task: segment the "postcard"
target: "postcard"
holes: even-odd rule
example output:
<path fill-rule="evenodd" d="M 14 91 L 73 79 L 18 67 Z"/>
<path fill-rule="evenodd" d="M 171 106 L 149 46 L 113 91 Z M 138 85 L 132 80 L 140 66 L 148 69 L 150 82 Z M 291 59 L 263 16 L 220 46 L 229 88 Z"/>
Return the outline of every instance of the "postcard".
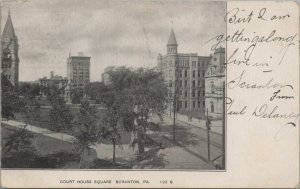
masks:
<path fill-rule="evenodd" d="M 6 188 L 237 188 L 299 188 L 299 9 L 299 1 L 251 1 L 141 0 L 4 0 L 0 2 L 1 66 L 1 187 Z"/>

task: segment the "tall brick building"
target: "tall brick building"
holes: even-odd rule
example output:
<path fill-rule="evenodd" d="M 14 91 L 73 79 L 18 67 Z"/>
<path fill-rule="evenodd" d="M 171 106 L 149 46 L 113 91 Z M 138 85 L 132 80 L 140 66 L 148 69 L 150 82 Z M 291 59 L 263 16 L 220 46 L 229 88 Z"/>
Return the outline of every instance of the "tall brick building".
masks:
<path fill-rule="evenodd" d="M 178 44 L 173 30 L 172 28 L 167 45 L 167 54 L 163 56 L 160 53 L 157 58 L 157 64 L 158 70 L 162 73 L 165 80 L 170 90 L 169 96 L 170 106 L 170 110 L 172 110 L 174 99 L 175 97 L 176 111 L 183 113 L 192 113 L 197 116 L 204 113 L 205 107 L 205 72 L 209 63 L 211 59 L 211 56 L 200 56 L 196 53 L 178 53 Z"/>
<path fill-rule="evenodd" d="M 77 89 L 83 91 L 86 84 L 90 82 L 90 58 L 92 57 L 83 56 L 83 54 L 78 54 L 78 56 L 69 56 L 68 60 L 67 61 L 67 72 L 68 80 L 69 84 L 72 89 Z"/>
<path fill-rule="evenodd" d="M 2 71 L 2 75 L 8 79 L 12 85 L 16 88 L 18 87 L 19 77 L 19 69 L 18 44 L 18 39 L 16 35 L 15 34 L 10 14 L 10 12 L 9 11 L 7 20 L 1 37 L 1 41 L 2 49 L 1 48 L 2 56 L 2 62 L 1 67 Z"/>

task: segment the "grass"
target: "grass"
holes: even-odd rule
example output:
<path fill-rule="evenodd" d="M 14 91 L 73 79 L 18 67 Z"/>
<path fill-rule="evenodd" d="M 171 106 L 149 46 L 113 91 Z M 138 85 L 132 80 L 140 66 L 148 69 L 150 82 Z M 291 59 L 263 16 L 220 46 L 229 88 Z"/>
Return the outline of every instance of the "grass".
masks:
<path fill-rule="evenodd" d="M 32 140 L 32 146 L 35 150 L 23 152 L 2 153 L 1 162 L 2 168 L 48 168 L 53 169 L 57 168 L 72 169 L 78 169 L 80 160 L 79 154 L 73 151 L 75 147 L 73 143 L 63 142 L 63 143 L 59 140 L 48 137 L 43 135 L 37 134 L 33 134 L 34 136 Z M 112 162 L 105 160 L 100 159 L 96 159 L 84 167 L 82 168 L 97 169 L 120 169 L 131 168 L 131 164 L 123 164 L 117 163 L 113 164 Z M 1 148 L 6 144 L 8 137 L 17 129 L 9 126 L 3 125 L 1 127 Z"/>
<path fill-rule="evenodd" d="M 37 120 L 33 120 L 29 121 L 26 117 L 24 113 L 15 113 L 15 117 L 17 121 L 23 122 L 28 124 L 54 131 L 53 128 L 50 123 L 49 114 L 51 107 L 49 108 L 40 108 L 39 113 L 39 117 L 41 117 Z M 130 143 L 131 139 L 131 135 L 129 132 L 122 130 L 120 130 L 120 132 L 122 144 L 126 144 Z M 102 109 L 97 109 L 97 114 L 96 114 L 99 120 L 99 125 L 101 119 L 106 112 L 106 110 Z M 74 107 L 74 106 L 70 108 L 72 114 L 75 119 L 79 113 L 80 108 L 78 107 Z M 71 129 L 65 129 L 60 132 L 71 135 L 75 135 L 74 134 L 72 127 Z M 103 139 L 102 141 L 101 139 L 101 143 L 107 144 L 111 144 L 111 142 L 107 140 Z"/>

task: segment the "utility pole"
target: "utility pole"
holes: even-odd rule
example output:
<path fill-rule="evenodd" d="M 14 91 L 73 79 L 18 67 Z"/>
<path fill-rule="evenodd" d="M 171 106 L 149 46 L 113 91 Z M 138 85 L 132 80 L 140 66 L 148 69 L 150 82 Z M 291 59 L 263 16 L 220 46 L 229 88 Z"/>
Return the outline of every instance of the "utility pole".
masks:
<path fill-rule="evenodd" d="M 210 121 L 208 115 L 208 108 L 206 111 L 206 121 L 207 135 L 207 143 L 208 147 L 207 145 L 208 153 L 208 160 L 210 163 L 210 133 L 209 135 L 210 129 Z"/>
<path fill-rule="evenodd" d="M 176 113 L 175 108 L 176 110 L 176 92 L 175 90 L 173 105 L 173 141 L 175 141 L 176 130 L 175 126 L 176 128 L 175 122 L 176 120 L 175 119 Z"/>
<path fill-rule="evenodd" d="M 177 98 L 177 91 L 178 93 L 177 88 L 178 88 L 177 75 L 177 66 L 175 62 L 175 80 L 174 87 L 175 91 L 174 89 L 173 109 L 173 141 L 177 140 L 176 139 L 176 123 L 175 125 L 176 119 L 176 114 Z"/>
<path fill-rule="evenodd" d="M 222 160 L 222 167 L 225 171 L 226 166 L 225 165 L 225 150 L 226 152 L 225 145 L 225 112 L 226 114 L 225 110 L 226 112 L 225 107 L 225 89 L 226 85 L 225 84 L 225 80 L 223 83 L 223 110 L 222 125 L 222 144 L 223 142 L 222 149 L 223 153 Z"/>

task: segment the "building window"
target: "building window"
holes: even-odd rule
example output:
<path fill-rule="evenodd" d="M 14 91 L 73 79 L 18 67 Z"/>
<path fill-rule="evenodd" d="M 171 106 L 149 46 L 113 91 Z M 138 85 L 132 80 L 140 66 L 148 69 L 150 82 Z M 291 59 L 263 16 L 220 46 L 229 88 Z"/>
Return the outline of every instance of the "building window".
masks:
<path fill-rule="evenodd" d="M 198 77 L 200 77 L 200 73 L 202 72 L 198 71 Z"/>
<path fill-rule="evenodd" d="M 204 98 L 205 95 L 205 91 L 202 91 L 202 95 Z"/>
<path fill-rule="evenodd" d="M 179 76 L 181 79 L 182 75 L 182 72 L 180 70 L 179 72 Z"/>
<path fill-rule="evenodd" d="M 187 108 L 187 101 L 185 101 L 185 108 Z"/>
<path fill-rule="evenodd" d="M 180 80 L 180 87 L 182 87 L 182 80 Z"/>
<path fill-rule="evenodd" d="M 193 79 L 195 76 L 195 70 L 193 70 Z"/>
<path fill-rule="evenodd" d="M 201 96 L 200 90 L 198 90 L 198 97 L 200 97 L 200 94 Z"/>
<path fill-rule="evenodd" d="M 214 112 L 214 104 L 215 103 L 211 102 L 211 112 Z"/>
<path fill-rule="evenodd" d="M 185 70 L 185 77 L 187 77 L 187 70 Z"/>
<path fill-rule="evenodd" d="M 192 97 L 195 97 L 195 90 L 192 90 Z"/>
<path fill-rule="evenodd" d="M 185 91 L 185 97 L 187 97 L 187 91 Z"/>
<path fill-rule="evenodd" d="M 215 89 L 214 84 L 215 83 L 211 82 L 211 93 L 215 93 Z"/>
<path fill-rule="evenodd" d="M 200 101 L 198 101 L 198 108 L 200 108 Z"/>
<path fill-rule="evenodd" d="M 205 101 L 202 101 L 202 107 L 205 108 Z"/>
<path fill-rule="evenodd" d="M 179 93 L 180 97 L 182 94 L 182 90 L 180 90 Z"/>
<path fill-rule="evenodd" d="M 170 80 L 169 83 L 169 87 L 172 87 L 172 80 Z"/>
<path fill-rule="evenodd" d="M 182 101 L 178 101 L 179 107 L 181 110 L 182 106 Z"/>
<path fill-rule="evenodd" d="M 192 67 L 196 67 L 196 61 L 192 61 Z"/>
<path fill-rule="evenodd" d="M 205 71 L 202 72 L 202 77 L 206 76 L 205 75 Z"/>
<path fill-rule="evenodd" d="M 193 101 L 193 108 L 195 108 L 195 101 Z"/>
<path fill-rule="evenodd" d="M 200 62 L 198 62 L 198 67 L 200 67 Z"/>
<path fill-rule="evenodd" d="M 203 86 L 201 85 L 202 83 L 199 79 L 198 81 L 198 86 L 201 87 Z"/>
<path fill-rule="evenodd" d="M 192 86 L 195 87 L 195 80 L 192 81 Z"/>
<path fill-rule="evenodd" d="M 187 80 L 185 80 L 185 87 L 187 87 Z"/>

